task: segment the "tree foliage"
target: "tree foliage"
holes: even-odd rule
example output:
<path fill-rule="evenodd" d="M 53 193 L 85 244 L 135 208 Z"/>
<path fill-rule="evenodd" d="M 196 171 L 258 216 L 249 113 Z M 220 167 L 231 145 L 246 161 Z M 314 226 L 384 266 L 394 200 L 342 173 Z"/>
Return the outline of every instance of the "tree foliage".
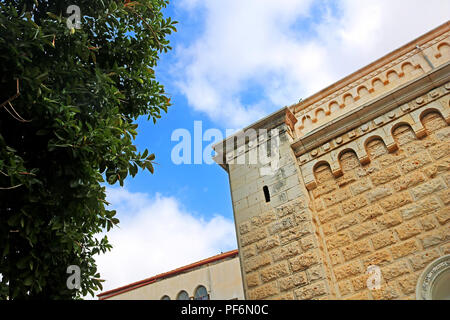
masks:
<path fill-rule="evenodd" d="M 37 0 L 1 0 L 0 5 L 0 272 L 2 277 L 0 285 L 0 299 L 67 299 L 78 298 L 102 288 L 100 276 L 96 267 L 94 256 L 112 249 L 107 237 L 98 237 L 99 233 L 108 231 L 119 222 L 114 211 L 106 209 L 104 176 L 109 184 L 122 183 L 128 175 L 135 176 L 140 168 L 153 172 L 154 155 L 146 150 L 139 152 L 133 142 L 137 134 L 135 120 L 142 114 L 155 122 L 170 105 L 170 100 L 163 87 L 155 78 L 155 69 L 159 55 L 171 49 L 166 36 L 175 31 L 175 22 L 162 14 L 168 0 L 80 0 L 75 3 L 81 10 L 81 29 L 69 29 L 66 23 L 69 15 L 66 8 L 74 2 L 62 0 L 45 1 Z M 66 285 L 68 265 L 78 265 L 81 269 L 81 290 L 69 290 Z"/>

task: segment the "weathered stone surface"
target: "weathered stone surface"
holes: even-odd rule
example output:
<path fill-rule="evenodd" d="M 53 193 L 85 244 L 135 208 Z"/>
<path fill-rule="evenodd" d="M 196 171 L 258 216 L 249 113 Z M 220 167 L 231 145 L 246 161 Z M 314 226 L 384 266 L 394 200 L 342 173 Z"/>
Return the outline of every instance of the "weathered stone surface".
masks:
<path fill-rule="evenodd" d="M 342 170 L 346 173 L 356 168 L 360 167 L 360 163 L 355 153 L 351 151 L 350 152 L 346 152 L 341 155 L 339 159 Z"/>
<path fill-rule="evenodd" d="M 368 293 L 367 291 L 364 291 L 357 293 L 347 298 L 349 300 L 368 300 L 369 298 Z"/>
<path fill-rule="evenodd" d="M 369 156 L 371 159 L 375 159 L 385 154 L 388 154 L 388 151 L 384 143 L 381 139 L 375 139 L 377 140 L 370 141 L 366 146 L 367 152 Z"/>
<path fill-rule="evenodd" d="M 349 232 L 353 240 L 357 240 L 369 235 L 373 234 L 377 232 L 377 226 L 375 222 L 374 221 L 370 221 L 359 225 L 357 225 L 349 229 Z"/>
<path fill-rule="evenodd" d="M 295 223 L 298 224 L 305 222 L 313 221 L 312 220 L 312 216 L 311 212 L 304 210 L 305 211 L 296 212 L 294 215 Z"/>
<path fill-rule="evenodd" d="M 378 218 L 377 221 L 381 228 L 381 229 L 385 229 L 390 228 L 399 224 L 403 221 L 401 214 L 397 211 L 396 211 L 384 215 Z"/>
<path fill-rule="evenodd" d="M 367 197 L 370 202 L 373 203 L 390 195 L 392 195 L 392 189 L 389 187 L 385 185 L 384 185 L 373 189 L 367 193 Z"/>
<path fill-rule="evenodd" d="M 354 195 L 358 195 L 368 190 L 372 187 L 372 185 L 369 179 L 365 178 L 363 179 L 361 179 L 355 183 L 350 186 L 351 193 L 352 192 Z"/>
<path fill-rule="evenodd" d="M 402 150 L 397 150 L 395 153 L 389 154 L 384 155 L 379 158 L 378 157 L 378 162 L 382 168 L 385 168 L 397 163 L 407 157 L 407 154 Z"/>
<path fill-rule="evenodd" d="M 330 207 L 345 200 L 350 198 L 351 196 L 351 192 L 347 189 L 341 189 L 323 196 L 323 199 L 327 207 Z"/>
<path fill-rule="evenodd" d="M 382 269 L 382 274 L 385 280 L 389 281 L 390 280 L 397 277 L 410 272 L 408 265 L 406 261 L 399 261 L 386 266 Z"/>
<path fill-rule="evenodd" d="M 399 291 L 395 288 L 395 287 L 383 285 L 379 290 L 373 290 L 371 291 L 372 295 L 375 300 L 390 300 L 398 298 L 400 295 Z"/>
<path fill-rule="evenodd" d="M 307 252 L 289 260 L 291 267 L 291 268 L 294 272 L 302 270 L 304 270 L 315 264 L 319 262 L 318 254 L 314 251 L 312 250 Z"/>
<path fill-rule="evenodd" d="M 437 198 L 433 197 L 429 197 L 417 202 L 415 202 L 400 209 L 400 213 L 405 220 L 408 220 L 425 214 L 429 214 L 438 211 L 441 206 Z"/>
<path fill-rule="evenodd" d="M 441 143 L 438 145 L 430 149 L 430 153 L 432 157 L 436 160 L 440 159 L 441 158 L 450 154 L 450 142 L 448 141 Z"/>
<path fill-rule="evenodd" d="M 298 242 L 294 242 L 289 244 L 282 247 L 276 249 L 272 251 L 272 256 L 274 261 L 278 261 L 287 259 L 297 255 L 301 252 L 300 243 Z"/>
<path fill-rule="evenodd" d="M 394 190 L 394 191 L 399 192 L 415 186 L 425 181 L 425 179 L 424 175 L 420 172 L 413 172 L 396 180 L 392 182 L 392 186 Z"/>
<path fill-rule="evenodd" d="M 251 290 L 249 290 L 248 295 L 250 300 L 260 300 L 276 294 L 279 292 L 275 282 L 271 282 Z"/>
<path fill-rule="evenodd" d="M 273 224 L 269 226 L 269 233 L 273 235 L 276 234 L 280 233 L 282 231 L 286 230 L 295 226 L 295 221 L 293 216 L 283 218 L 281 221 L 277 221 L 273 223 Z"/>
<path fill-rule="evenodd" d="M 372 250 L 368 240 L 361 240 L 363 241 L 356 242 L 342 248 L 341 250 L 345 260 L 348 261 L 358 256 L 371 252 Z"/>
<path fill-rule="evenodd" d="M 394 234 L 391 230 L 385 230 L 387 231 L 380 232 L 372 237 L 372 242 L 375 249 L 377 250 L 379 249 L 395 243 L 396 241 Z"/>
<path fill-rule="evenodd" d="M 336 219 L 341 216 L 341 212 L 339 208 L 340 207 L 336 207 L 325 211 L 319 212 L 318 216 L 321 223 L 325 223 L 330 221 Z"/>
<path fill-rule="evenodd" d="M 244 262 L 244 268 L 247 273 L 258 269 L 263 266 L 270 264 L 270 256 L 266 254 L 262 254 L 248 259 Z"/>
<path fill-rule="evenodd" d="M 422 170 L 427 177 L 430 178 L 434 178 L 437 176 L 450 170 L 450 157 L 445 157 L 447 158 L 440 160 L 442 161 L 434 162 L 426 167 Z"/>
<path fill-rule="evenodd" d="M 335 229 L 338 231 L 340 231 L 358 223 L 358 221 L 355 215 L 348 215 L 340 219 L 335 222 Z"/>
<path fill-rule="evenodd" d="M 321 196 L 329 193 L 337 189 L 338 186 L 334 182 L 333 180 L 330 180 L 320 185 L 315 189 L 312 191 L 314 197 L 317 198 Z"/>
<path fill-rule="evenodd" d="M 248 258 L 256 255 L 256 248 L 253 244 L 253 246 L 249 246 L 242 249 L 242 255 L 244 258 Z"/>
<path fill-rule="evenodd" d="M 248 233 L 251 229 L 250 221 L 246 221 L 246 222 L 241 223 L 239 227 L 240 234 L 242 235 Z"/>
<path fill-rule="evenodd" d="M 336 278 L 338 281 L 342 280 L 351 276 L 354 276 L 359 274 L 362 272 L 362 268 L 360 262 L 358 261 L 354 261 L 356 262 L 351 262 L 341 266 L 339 266 L 335 268 L 335 274 Z"/>
<path fill-rule="evenodd" d="M 380 204 L 383 209 L 387 211 L 390 211 L 405 205 L 412 202 L 412 199 L 410 194 L 406 192 L 402 192 L 402 193 L 395 194 L 381 201 Z"/>
<path fill-rule="evenodd" d="M 248 287 L 251 288 L 260 285 L 261 282 L 260 281 L 259 276 L 257 272 L 256 272 L 246 275 L 246 282 Z"/>
<path fill-rule="evenodd" d="M 418 234 L 422 231 L 421 225 L 416 221 L 411 221 L 403 223 L 395 229 L 398 235 L 401 240 L 405 240 L 410 238 Z"/>
<path fill-rule="evenodd" d="M 292 241 L 297 240 L 303 236 L 307 235 L 313 232 L 313 228 L 312 223 L 308 222 L 305 222 L 287 230 L 283 231 L 279 234 L 280 236 L 280 242 L 283 246 L 284 245 Z"/>
<path fill-rule="evenodd" d="M 276 216 L 274 212 L 268 212 L 266 213 L 261 215 L 260 217 L 260 221 L 262 225 L 265 225 L 270 223 L 276 220 Z"/>
<path fill-rule="evenodd" d="M 363 259 L 364 265 L 365 269 L 366 268 L 371 265 L 382 266 L 393 261 L 392 257 L 388 249 L 383 249 L 385 250 L 381 250 L 377 251 Z"/>
<path fill-rule="evenodd" d="M 406 276 L 399 278 L 398 281 L 398 285 L 401 291 L 405 294 L 410 294 L 415 293 L 416 286 L 418 278 L 418 274 L 411 274 Z"/>
<path fill-rule="evenodd" d="M 242 236 L 241 237 L 241 242 L 242 246 L 246 246 L 250 244 L 254 243 L 265 238 L 267 235 L 265 230 L 263 229 L 256 229 Z"/>
<path fill-rule="evenodd" d="M 311 235 L 304 237 L 300 240 L 303 251 L 307 251 L 309 250 L 317 247 L 316 238 L 315 240 L 315 235 Z"/>
<path fill-rule="evenodd" d="M 275 235 L 260 241 L 256 243 L 256 247 L 259 253 L 269 250 L 277 246 L 279 246 L 280 242 L 279 237 L 276 235 Z"/>
<path fill-rule="evenodd" d="M 401 126 L 395 129 L 393 133 L 393 135 L 395 139 L 399 146 L 402 146 L 402 150 L 403 149 L 405 145 L 410 145 L 416 142 L 417 138 L 410 126 L 406 125 L 401 125 Z"/>
<path fill-rule="evenodd" d="M 325 282 L 321 281 L 323 282 L 317 282 L 301 288 L 296 290 L 295 291 L 295 295 L 301 300 L 306 300 L 310 299 L 314 297 L 320 296 L 327 293 Z"/>
<path fill-rule="evenodd" d="M 400 168 L 405 174 L 422 167 L 426 164 L 430 163 L 432 160 L 428 153 L 427 152 L 423 152 L 421 153 L 402 161 L 399 165 Z"/>
<path fill-rule="evenodd" d="M 367 199 L 363 196 L 358 196 L 342 203 L 342 209 L 346 214 L 361 208 L 367 205 L 368 204 Z"/>
<path fill-rule="evenodd" d="M 435 132 L 435 134 L 436 138 L 440 141 L 450 141 L 450 127 L 447 126 Z"/>
<path fill-rule="evenodd" d="M 386 168 L 375 173 L 371 176 L 372 183 L 377 186 L 378 185 L 386 183 L 399 177 L 400 176 L 400 172 L 396 165 Z"/>
<path fill-rule="evenodd" d="M 329 252 L 330 258 L 332 265 L 335 265 L 340 264 L 344 262 L 344 260 L 342 256 L 340 251 L 338 250 L 334 250 L 334 251 Z"/>
<path fill-rule="evenodd" d="M 422 242 L 423 247 L 426 248 L 437 245 L 445 241 L 450 238 L 450 234 L 447 230 L 443 229 L 439 229 L 429 233 L 425 234 L 419 236 L 419 238 Z"/>
<path fill-rule="evenodd" d="M 383 209 L 378 205 L 373 205 L 362 209 L 358 211 L 359 216 L 360 216 L 362 222 L 372 219 L 373 219 L 383 214 Z"/>
<path fill-rule="evenodd" d="M 351 283 L 349 280 L 345 280 L 338 283 L 338 285 L 339 291 L 341 296 L 344 296 L 349 294 L 353 291 Z"/>
<path fill-rule="evenodd" d="M 391 247 L 391 251 L 394 258 L 395 259 L 405 256 L 417 251 L 418 250 L 418 246 L 415 240 L 411 239 L 398 244 Z"/>
<path fill-rule="evenodd" d="M 429 250 L 413 255 L 410 259 L 409 258 L 411 265 L 415 271 L 421 270 L 426 267 L 429 263 L 440 256 L 439 251 L 438 249 L 434 249 L 433 250 Z"/>
<path fill-rule="evenodd" d="M 446 208 L 443 208 L 436 213 L 436 216 L 440 224 L 446 224 L 450 219 L 450 208 L 448 207 L 444 207 Z"/>
<path fill-rule="evenodd" d="M 325 278 L 325 274 L 324 269 L 322 265 L 316 265 L 311 267 L 306 271 L 308 275 L 308 277 L 310 282 L 314 282 L 313 281 Z"/>
<path fill-rule="evenodd" d="M 348 172 L 343 175 L 335 179 L 337 185 L 342 188 L 343 187 L 356 181 L 358 178 L 354 172 Z"/>
<path fill-rule="evenodd" d="M 322 228 L 324 235 L 327 237 L 336 233 L 336 232 L 332 223 L 330 223 L 323 225 Z"/>
<path fill-rule="evenodd" d="M 433 215 L 428 215 L 428 216 L 421 218 L 420 221 L 421 224 L 424 229 L 424 230 L 428 231 L 433 229 L 437 227 L 438 226 Z"/>
<path fill-rule="evenodd" d="M 328 248 L 330 249 L 334 249 L 346 245 L 351 242 L 351 239 L 347 233 L 341 232 L 337 234 L 336 234 L 331 237 L 327 239 Z"/>
<path fill-rule="evenodd" d="M 279 278 L 285 276 L 289 274 L 289 268 L 287 263 L 286 261 L 284 262 L 270 266 L 262 270 L 261 269 L 260 275 L 263 282 L 268 282 Z"/>
<path fill-rule="evenodd" d="M 308 280 L 305 272 L 303 271 L 304 272 L 299 272 L 295 274 L 278 280 L 279 286 L 281 291 L 284 291 L 292 289 L 297 287 L 306 285 L 308 282 Z"/>
<path fill-rule="evenodd" d="M 446 186 L 444 182 L 440 178 L 436 178 L 413 188 L 411 192 L 413 196 L 416 200 L 420 199 L 428 195 L 430 195 L 439 191 L 446 188 Z"/>
<path fill-rule="evenodd" d="M 369 275 L 370 274 L 366 273 L 352 279 L 351 282 L 355 291 L 359 291 L 363 289 L 367 289 L 367 282 Z"/>
<path fill-rule="evenodd" d="M 285 293 L 280 295 L 275 297 L 276 298 L 273 298 L 275 300 L 295 300 L 295 298 L 293 292 L 287 292 Z M 272 301 L 272 297 L 271 299 Z"/>

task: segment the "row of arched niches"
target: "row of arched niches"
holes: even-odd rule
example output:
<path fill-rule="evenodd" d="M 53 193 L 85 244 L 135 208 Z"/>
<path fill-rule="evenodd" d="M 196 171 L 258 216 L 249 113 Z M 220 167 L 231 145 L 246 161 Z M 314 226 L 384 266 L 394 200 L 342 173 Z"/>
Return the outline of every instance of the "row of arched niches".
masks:
<path fill-rule="evenodd" d="M 402 117 L 397 120 L 387 124 L 341 147 L 321 156 L 304 166 L 302 166 L 302 173 L 304 177 L 306 186 L 308 190 L 312 190 L 325 179 L 336 178 L 342 176 L 346 171 L 354 169 L 357 166 L 363 166 L 369 164 L 372 160 L 379 157 L 384 154 L 400 152 L 402 147 L 413 140 L 424 140 L 432 133 L 450 125 L 450 101 L 445 104 L 432 104 L 425 106 L 416 112 L 416 117 L 412 116 L 406 118 Z M 450 142 L 450 130 L 445 130 L 437 139 L 443 142 L 445 141 Z"/>

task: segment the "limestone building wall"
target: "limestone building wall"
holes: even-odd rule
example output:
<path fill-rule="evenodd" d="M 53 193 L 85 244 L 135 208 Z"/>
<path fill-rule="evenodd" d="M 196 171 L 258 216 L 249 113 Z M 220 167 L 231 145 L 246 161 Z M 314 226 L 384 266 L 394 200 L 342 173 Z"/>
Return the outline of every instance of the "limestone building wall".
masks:
<path fill-rule="evenodd" d="M 373 132 L 355 139 L 355 146 L 365 146 L 368 164 L 362 165 L 354 149 L 344 147 L 337 159 L 342 174 L 337 177 L 333 176 L 329 163 L 319 161 L 313 169 L 317 186 L 309 192 L 315 209 L 319 235 L 323 240 L 327 258 L 332 274 L 332 282 L 335 286 L 336 298 L 367 299 L 415 298 L 416 283 L 422 270 L 433 260 L 450 252 L 450 171 L 450 128 L 449 105 L 450 83 L 438 91 L 443 96 L 416 109 L 417 119 L 426 131 L 425 136 L 420 139 L 410 123 L 405 121 L 411 113 L 381 127 L 384 134 Z M 380 290 L 369 290 L 367 286 L 367 269 L 371 264 L 381 267 L 382 282 Z M 391 140 L 396 147 L 391 153 L 386 146 Z"/>
<path fill-rule="evenodd" d="M 229 138 L 214 148 L 218 154 L 215 160 L 228 170 L 246 299 L 414 299 L 417 280 L 424 269 L 432 260 L 450 253 L 450 127 L 450 23 L 446 23 L 299 103 L 276 112 Z M 275 138 L 279 139 L 279 158 L 269 164 L 277 168 L 273 175 L 266 175 L 267 164 L 245 164 L 253 149 L 261 147 Z M 369 290 L 367 283 L 369 266 L 375 265 L 381 269 L 381 289 Z M 262 129 L 278 129 L 278 136 L 251 135 L 241 138 L 250 130 Z M 221 146 L 231 144 L 236 137 L 238 142 L 236 148 L 224 150 Z"/>

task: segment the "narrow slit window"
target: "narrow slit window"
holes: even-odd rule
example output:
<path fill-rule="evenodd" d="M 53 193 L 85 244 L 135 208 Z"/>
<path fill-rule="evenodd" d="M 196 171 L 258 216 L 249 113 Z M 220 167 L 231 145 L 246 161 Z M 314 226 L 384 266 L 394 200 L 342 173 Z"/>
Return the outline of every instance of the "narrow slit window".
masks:
<path fill-rule="evenodd" d="M 270 202 L 270 195 L 269 190 L 267 186 L 264 186 L 263 189 L 264 194 L 266 202 L 266 203 L 269 202 Z"/>

